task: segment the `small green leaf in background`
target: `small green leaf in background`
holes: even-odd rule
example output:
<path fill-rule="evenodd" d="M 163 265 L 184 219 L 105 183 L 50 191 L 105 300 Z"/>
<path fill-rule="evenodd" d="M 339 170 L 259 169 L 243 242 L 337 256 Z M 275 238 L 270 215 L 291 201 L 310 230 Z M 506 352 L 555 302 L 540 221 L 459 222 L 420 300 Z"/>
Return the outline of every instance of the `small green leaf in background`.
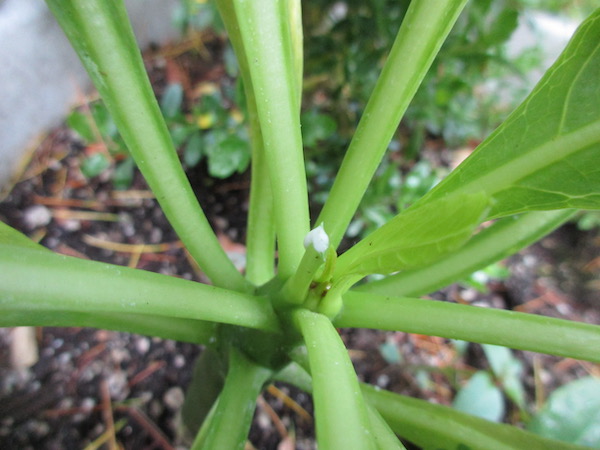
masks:
<path fill-rule="evenodd" d="M 379 346 L 379 350 L 383 358 L 390 364 L 398 364 L 402 362 L 402 356 L 399 351 L 396 342 L 388 338 L 384 343 Z"/>
<path fill-rule="evenodd" d="M 211 176 L 222 178 L 226 178 L 236 172 L 242 172 L 247 168 L 250 158 L 250 151 L 248 142 L 235 135 L 231 135 L 217 142 L 215 146 L 211 147 L 208 156 L 208 169 Z"/>
<path fill-rule="evenodd" d="M 95 142 L 95 137 L 94 133 L 90 124 L 90 119 L 87 115 L 77 110 L 73 110 L 66 120 L 68 127 L 76 132 L 87 144 Z"/>
<path fill-rule="evenodd" d="M 476 271 L 469 275 L 470 276 L 459 283 L 473 288 L 480 292 L 485 293 L 489 292 L 488 283 L 495 280 L 506 280 L 510 275 L 509 269 L 500 263 L 494 263 L 484 268 Z"/>
<path fill-rule="evenodd" d="M 95 177 L 99 175 L 106 170 L 110 166 L 110 162 L 104 154 L 100 153 L 96 153 L 84 159 L 81 165 L 81 171 L 87 178 L 91 178 Z"/>
<path fill-rule="evenodd" d="M 600 227 L 600 211 L 582 211 L 579 216 L 577 220 L 577 227 L 581 230 L 588 231 Z"/>
<path fill-rule="evenodd" d="M 172 119 L 176 117 L 180 112 L 182 107 L 183 101 L 183 87 L 178 83 L 168 84 L 163 94 L 161 99 L 160 106 L 162 112 L 166 119 Z"/>
<path fill-rule="evenodd" d="M 525 410 L 525 394 L 521 379 L 523 368 L 521 361 L 514 357 L 511 350 L 505 347 L 486 344 L 482 344 L 483 349 L 493 372 L 495 376 L 500 382 L 504 390 L 508 396 L 521 410 Z"/>
<path fill-rule="evenodd" d="M 239 68 L 236 56 L 231 46 L 227 46 L 223 53 L 224 64 L 226 72 L 229 76 L 233 78 L 237 78 L 239 74 Z"/>
<path fill-rule="evenodd" d="M 112 179 L 113 187 L 118 190 L 122 190 L 127 189 L 132 185 L 133 181 L 134 174 L 134 170 L 136 166 L 133 158 L 130 156 L 124 160 L 117 164 L 114 171 Z"/>
<path fill-rule="evenodd" d="M 195 167 L 200 161 L 202 157 L 203 151 L 203 140 L 201 134 L 198 132 L 193 133 L 184 147 L 183 158 L 184 162 L 187 167 Z"/>
<path fill-rule="evenodd" d="M 331 116 L 314 111 L 308 111 L 301 116 L 303 142 L 305 146 L 310 147 L 316 146 L 318 142 L 326 139 L 333 135 L 336 131 L 337 125 L 335 121 Z"/>
<path fill-rule="evenodd" d="M 495 422 L 499 422 L 503 417 L 505 412 L 504 401 L 501 391 L 494 383 L 490 375 L 486 372 L 482 371 L 478 371 L 470 378 L 468 382 L 457 394 L 453 402 L 453 407 L 458 410 L 479 417 Z"/>
<path fill-rule="evenodd" d="M 90 110 L 94 119 L 97 128 L 102 136 L 111 138 L 112 139 L 116 139 L 119 134 L 117 127 L 111 115 L 105 105 L 102 101 L 98 101 L 90 104 Z"/>
<path fill-rule="evenodd" d="M 570 383 L 554 391 L 550 396 L 542 409 L 527 426 L 528 430 L 542 436 L 567 442 L 596 448 L 600 448 L 600 378 L 588 377 Z"/>
<path fill-rule="evenodd" d="M 517 28 L 519 20 L 519 11 L 515 9 L 511 9 L 507 8 L 502 10 L 491 24 L 487 27 L 485 35 L 483 36 L 483 40 L 486 46 L 500 45 L 509 40 L 510 37 Z"/>
<path fill-rule="evenodd" d="M 169 131 L 171 136 L 172 141 L 175 148 L 180 148 L 187 140 L 193 133 L 197 131 L 197 127 L 193 125 L 183 125 L 178 123 L 171 126 Z"/>
<path fill-rule="evenodd" d="M 404 176 L 404 180 L 400 187 L 399 196 L 397 202 L 397 207 L 400 212 L 405 209 L 422 197 L 436 185 L 440 180 L 439 174 L 434 171 L 430 163 L 426 160 L 422 160 L 415 164 L 409 172 Z"/>
<path fill-rule="evenodd" d="M 340 256 L 336 266 L 336 276 L 378 273 L 384 274 L 419 266 L 432 262 L 465 243 L 486 215 L 489 207 L 489 199 L 485 193 L 452 195 L 417 208 L 411 208 L 400 214 Z"/>

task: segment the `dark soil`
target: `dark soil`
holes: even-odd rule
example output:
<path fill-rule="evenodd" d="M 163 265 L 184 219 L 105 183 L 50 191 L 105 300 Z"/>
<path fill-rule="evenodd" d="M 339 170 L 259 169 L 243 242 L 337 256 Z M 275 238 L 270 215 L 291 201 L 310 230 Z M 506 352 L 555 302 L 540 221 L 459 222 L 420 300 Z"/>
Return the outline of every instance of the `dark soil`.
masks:
<path fill-rule="evenodd" d="M 34 330 L 40 360 L 29 367 L 14 368 L 11 364 L 12 329 L 0 329 L 0 449 L 82 449 L 93 442 L 110 445 L 110 434 L 123 449 L 173 448 L 184 444 L 177 435 L 178 414 L 195 360 L 202 349 L 195 345 L 118 332 L 81 328 L 41 328 Z M 60 253 L 139 268 L 203 282 L 207 279 L 191 265 L 183 250 L 175 244 L 158 253 L 115 251 L 89 240 L 90 235 L 107 243 L 136 244 L 176 243 L 177 238 L 139 175 L 129 190 L 118 194 L 111 188 L 110 173 L 87 181 L 78 169 L 85 149 L 69 129 L 60 128 L 49 133 L 20 179 L 0 205 L 0 219 Z M 494 281 L 485 294 L 458 284 L 433 295 L 437 299 L 518 310 L 599 324 L 598 295 L 599 254 L 600 238 L 597 232 L 581 232 L 571 223 L 505 262 L 512 276 L 504 281 Z M 463 357 L 445 338 L 358 329 L 341 332 L 360 379 L 389 390 L 450 405 L 457 386 L 474 370 L 488 367 L 480 347 L 472 344 Z M 278 388 L 309 414 L 298 413 L 274 388 L 261 398 L 250 436 L 253 447 L 261 449 L 314 448 L 311 397 L 289 386 L 278 384 Z M 244 235 L 248 193 L 248 173 L 217 181 L 208 177 L 202 164 L 189 174 L 203 208 L 227 251 L 243 266 Z M 590 373 L 600 375 L 599 365 L 525 352 L 515 352 L 525 365 L 524 382 L 531 406 L 557 386 Z M 202 66 L 190 80 L 222 75 L 218 65 Z M 516 408 L 510 405 L 505 421 L 519 424 Z M 380 351 L 382 344 L 397 349 L 397 361 Z M 168 76 L 156 64 L 151 72 L 156 81 Z M 534 374 L 543 381 L 543 392 L 535 389 Z M 81 217 L 79 212 L 112 214 L 107 217 L 95 216 Z M 114 424 L 116 432 L 104 434 Z"/>

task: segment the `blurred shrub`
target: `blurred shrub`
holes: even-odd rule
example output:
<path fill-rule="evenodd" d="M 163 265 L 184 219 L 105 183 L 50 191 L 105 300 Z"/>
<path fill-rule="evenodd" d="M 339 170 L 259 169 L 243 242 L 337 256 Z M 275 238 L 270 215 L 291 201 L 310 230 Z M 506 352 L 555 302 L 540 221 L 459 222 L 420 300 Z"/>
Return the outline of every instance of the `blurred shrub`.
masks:
<path fill-rule="evenodd" d="M 523 10 L 522 2 L 515 0 L 481 0 L 468 3 L 457 24 L 449 36 L 411 105 L 404 121 L 414 136 L 411 143 L 417 150 L 426 133 L 442 137 L 451 146 L 457 146 L 472 138 L 480 139 L 501 120 L 503 111 L 497 106 L 503 103 L 506 110 L 511 106 L 510 102 L 500 102 L 489 89 L 483 96 L 483 84 L 487 79 L 510 75 L 523 75 L 522 63 L 535 64 L 530 55 L 525 61 L 513 62 L 506 57 L 505 45 L 518 24 L 519 16 Z M 306 71 L 307 76 L 305 85 L 312 94 L 311 103 L 322 101 L 323 107 L 333 114 L 343 136 L 350 135 L 370 94 L 410 2 L 406 0 L 339 1 L 327 0 L 316 0 L 304 4 Z"/>

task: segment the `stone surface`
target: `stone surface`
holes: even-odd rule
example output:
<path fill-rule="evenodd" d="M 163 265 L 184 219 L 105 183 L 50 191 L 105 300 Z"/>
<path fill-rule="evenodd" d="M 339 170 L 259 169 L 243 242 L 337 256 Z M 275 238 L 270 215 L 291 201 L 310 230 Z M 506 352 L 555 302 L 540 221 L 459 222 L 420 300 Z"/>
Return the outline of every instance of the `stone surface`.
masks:
<path fill-rule="evenodd" d="M 4 185 L 17 168 L 27 149 L 45 129 L 57 125 L 78 97 L 89 88 L 90 83 L 76 55 L 46 6 L 43 0 L 5 0 L 0 3 L 0 57 L 2 68 L 0 72 L 0 168 L 0 187 Z M 162 43 L 177 38 L 178 33 L 172 25 L 173 10 L 180 3 L 176 0 L 128 0 L 126 2 L 139 44 L 143 47 L 152 42 Z"/>

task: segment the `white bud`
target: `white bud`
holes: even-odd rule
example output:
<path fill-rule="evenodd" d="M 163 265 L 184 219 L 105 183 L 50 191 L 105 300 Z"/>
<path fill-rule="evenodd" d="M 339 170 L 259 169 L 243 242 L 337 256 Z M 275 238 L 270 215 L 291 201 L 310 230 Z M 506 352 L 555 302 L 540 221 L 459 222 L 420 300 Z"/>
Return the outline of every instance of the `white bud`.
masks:
<path fill-rule="evenodd" d="M 304 240 L 304 247 L 308 248 L 311 244 L 318 253 L 324 253 L 328 249 L 329 245 L 329 238 L 327 234 L 324 229 L 323 223 L 316 228 L 310 231 L 306 236 Z"/>

